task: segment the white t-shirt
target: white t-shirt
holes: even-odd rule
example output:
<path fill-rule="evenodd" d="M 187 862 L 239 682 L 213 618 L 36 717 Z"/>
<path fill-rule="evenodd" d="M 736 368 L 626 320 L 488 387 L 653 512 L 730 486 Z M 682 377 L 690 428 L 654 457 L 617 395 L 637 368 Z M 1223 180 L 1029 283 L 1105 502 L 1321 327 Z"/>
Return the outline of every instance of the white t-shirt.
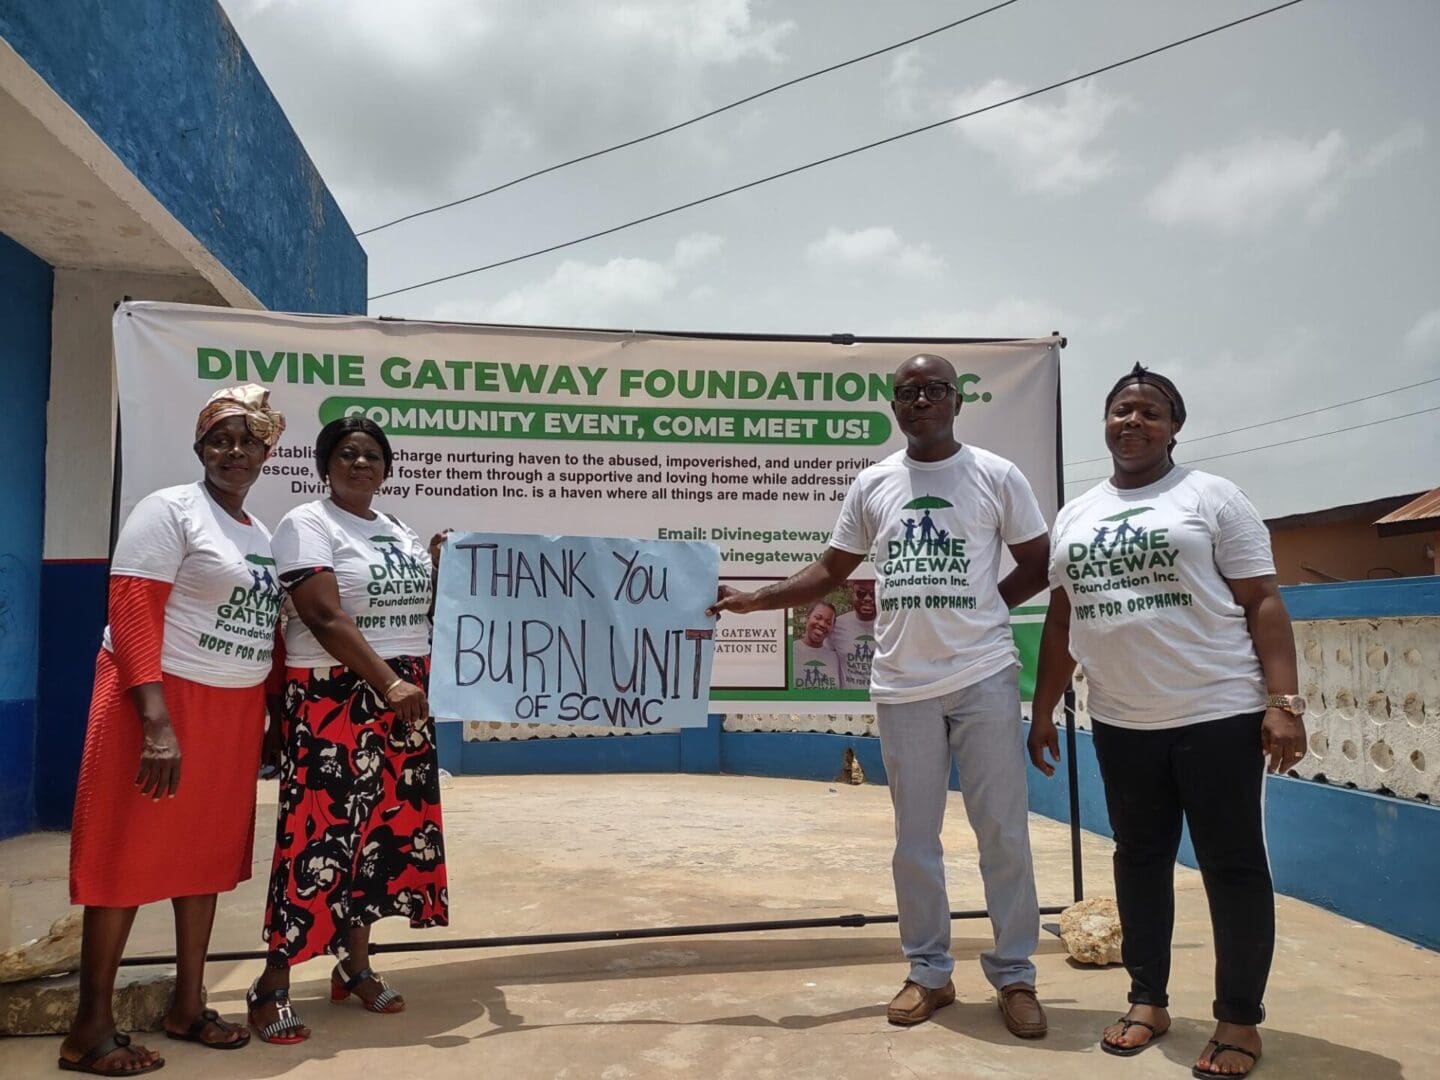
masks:
<path fill-rule="evenodd" d="M 284 516 L 274 532 L 274 553 L 281 574 L 323 566 L 333 569 L 343 611 L 352 618 L 370 646 L 383 659 L 405 656 L 426 656 L 431 651 L 429 610 L 433 576 L 428 548 L 410 528 L 381 513 L 369 520 L 348 513 L 326 498 L 298 506 Z M 287 664 L 298 668 L 340 666 L 299 617 L 288 620 L 285 631 Z"/>
<path fill-rule="evenodd" d="M 871 679 L 872 664 L 876 646 L 877 618 L 865 623 L 854 610 L 836 617 L 829 640 L 839 660 L 841 687 L 849 689 L 868 689 Z"/>
<path fill-rule="evenodd" d="M 201 482 L 158 490 L 140 501 L 127 519 L 118 536 L 110 567 L 111 575 L 139 577 L 173 584 L 165 607 L 161 671 L 208 686 L 228 688 L 249 687 L 264 682 L 271 667 L 276 622 L 283 595 L 272 556 L 270 532 L 252 514 L 248 525 L 234 519 L 215 502 Z M 109 625 L 103 635 L 103 648 L 114 652 Z"/>
<path fill-rule="evenodd" d="M 875 702 L 900 703 L 936 697 L 972 685 L 1018 662 L 1007 609 L 998 591 L 999 569 L 1006 545 L 1022 543 L 1046 533 L 1046 525 L 1028 482 L 1010 461 L 968 444 L 942 462 L 916 462 L 902 450 L 861 472 L 848 492 L 830 542 L 837 549 L 860 555 L 874 553 L 877 588 L 876 648 L 871 670 L 870 695 Z"/>
<path fill-rule="evenodd" d="M 1148 729 L 1171 728 L 1263 709 L 1267 689 L 1242 608 L 1235 601 L 1226 581 L 1275 574 L 1269 534 L 1256 509 L 1233 482 L 1202 472 L 1178 466 L 1160 480 L 1141 489 L 1118 490 L 1107 480 L 1061 508 L 1054 529 L 1050 574 L 1051 588 L 1065 588 L 1071 602 L 1070 651 L 1089 681 L 1088 710 L 1095 719 L 1121 727 Z"/>
<path fill-rule="evenodd" d="M 829 639 L 819 647 L 810 646 L 803 638 L 798 638 L 792 644 L 792 687 L 800 689 L 840 689 L 839 661 Z"/>

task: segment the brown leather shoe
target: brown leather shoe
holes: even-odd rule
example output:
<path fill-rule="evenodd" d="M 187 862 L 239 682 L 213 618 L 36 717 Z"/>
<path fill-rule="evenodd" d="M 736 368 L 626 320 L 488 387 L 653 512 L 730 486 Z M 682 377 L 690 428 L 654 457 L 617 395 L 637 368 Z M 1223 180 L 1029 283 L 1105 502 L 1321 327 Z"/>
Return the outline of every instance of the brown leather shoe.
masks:
<path fill-rule="evenodd" d="M 930 1018 L 935 1011 L 954 1002 L 957 994 L 952 980 L 940 989 L 929 989 L 907 979 L 900 992 L 891 1001 L 887 1010 L 887 1019 L 892 1024 L 906 1026 L 918 1024 Z"/>
<path fill-rule="evenodd" d="M 997 992 L 997 1000 L 1007 1028 L 1016 1037 L 1024 1039 L 1041 1038 L 1047 1033 L 1048 1025 L 1045 1013 L 1038 1000 L 1034 986 L 1024 983 L 1014 983 L 1003 987 Z"/>

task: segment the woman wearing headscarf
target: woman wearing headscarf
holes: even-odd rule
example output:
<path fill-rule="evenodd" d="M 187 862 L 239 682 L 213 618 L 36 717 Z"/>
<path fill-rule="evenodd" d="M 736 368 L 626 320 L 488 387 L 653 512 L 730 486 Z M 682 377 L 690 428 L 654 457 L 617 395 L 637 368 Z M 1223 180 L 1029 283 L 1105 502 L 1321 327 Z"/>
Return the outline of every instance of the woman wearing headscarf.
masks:
<path fill-rule="evenodd" d="M 119 532 L 109 571 L 109 618 L 97 664 L 72 828 L 70 879 L 71 901 L 84 907 L 78 1015 L 60 1051 L 61 1070 L 130 1075 L 158 1070 L 165 1060 L 116 1031 L 111 1002 L 118 967 L 138 905 L 169 899 L 174 907 L 178 964 L 175 999 L 163 1022 L 167 1036 L 225 1050 L 243 1047 L 249 1034 L 203 1006 L 201 984 L 218 895 L 250 877 L 256 790 L 266 714 L 265 691 L 282 594 L 265 525 L 245 511 L 244 500 L 284 429 L 284 417 L 268 405 L 268 390 L 251 384 L 218 390 L 203 408 L 195 425 L 193 449 L 204 470 L 201 481 L 155 491 L 137 504 Z"/>
<path fill-rule="evenodd" d="M 1060 750 L 1053 714 L 1078 661 L 1089 683 L 1088 708 L 1114 839 L 1114 879 L 1123 938 L 1122 957 L 1131 979 L 1128 1013 L 1103 1032 L 1101 1049 L 1122 1057 L 1138 1053 L 1170 1029 L 1167 992 L 1174 913 L 1173 871 L 1184 822 L 1188 826 L 1210 906 L 1216 956 L 1215 1031 L 1191 1069 L 1196 1077 L 1245 1075 L 1262 1051 L 1258 1028 L 1275 940 L 1274 898 L 1263 829 L 1264 771 L 1284 772 L 1305 753 L 1304 700 L 1298 694 L 1293 631 L 1276 579 L 1268 531 L 1246 495 L 1224 478 L 1174 464 L 1172 452 L 1186 417 L 1185 402 L 1171 380 L 1138 365 L 1114 385 L 1105 402 L 1105 439 L 1112 458 L 1113 476 L 1060 509 L 1053 531 L 1050 602 L 1042 637 L 1029 748 L 1034 765 L 1049 776 Z"/>
<path fill-rule="evenodd" d="M 276 846 L 264 930 L 269 953 L 265 970 L 247 996 L 251 1023 L 264 1041 L 294 1045 L 311 1034 L 289 1003 L 290 966 L 327 953 L 338 958 L 331 977 L 331 1001 L 354 997 L 371 1013 L 400 1013 L 406 1004 L 369 966 L 370 925 L 383 917 L 404 916 L 414 928 L 448 925 L 448 897 L 434 725 L 427 706 L 433 576 L 443 535 L 426 544 L 405 524 L 371 505 L 390 473 L 394 454 L 383 431 L 369 419 L 348 416 L 325 425 L 316 440 L 316 469 L 331 495 L 295 508 L 276 526 L 275 551 L 280 575 L 298 614 L 285 625 L 287 667 L 280 749 L 280 793 Z"/>

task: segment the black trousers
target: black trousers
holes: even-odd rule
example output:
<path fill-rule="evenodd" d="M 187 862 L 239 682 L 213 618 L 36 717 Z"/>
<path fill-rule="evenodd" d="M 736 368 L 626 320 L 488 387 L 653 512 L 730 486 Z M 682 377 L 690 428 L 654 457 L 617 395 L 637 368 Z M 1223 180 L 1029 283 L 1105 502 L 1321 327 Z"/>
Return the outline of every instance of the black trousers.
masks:
<path fill-rule="evenodd" d="M 1167 1007 L 1174 911 L 1174 868 L 1184 819 L 1188 827 L 1208 898 L 1216 952 L 1214 1016 L 1218 1020 L 1245 1025 L 1260 1023 L 1264 1015 L 1262 1000 L 1273 955 L 1275 932 L 1274 895 L 1263 831 L 1262 795 L 1265 768 L 1260 736 L 1263 713 L 1252 713 L 1170 729 L 1142 731 L 1093 722 L 1093 737 L 1115 841 L 1114 874 L 1123 939 L 1122 959 L 1132 979 L 1130 1003 Z"/>

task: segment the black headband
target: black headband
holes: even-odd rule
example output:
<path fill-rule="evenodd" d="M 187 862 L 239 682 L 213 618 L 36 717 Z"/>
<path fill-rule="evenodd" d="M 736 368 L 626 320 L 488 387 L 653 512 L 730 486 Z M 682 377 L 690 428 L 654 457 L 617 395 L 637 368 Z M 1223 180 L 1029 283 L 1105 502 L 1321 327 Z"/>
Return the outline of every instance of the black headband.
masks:
<path fill-rule="evenodd" d="M 1183 423 L 1186 418 L 1186 410 L 1183 397 L 1171 380 L 1136 363 L 1131 371 L 1120 378 L 1106 396 L 1105 407 L 1107 411 L 1115 398 L 1126 387 L 1132 384 L 1151 385 L 1165 396 L 1171 405 L 1173 419 L 1178 423 Z"/>

